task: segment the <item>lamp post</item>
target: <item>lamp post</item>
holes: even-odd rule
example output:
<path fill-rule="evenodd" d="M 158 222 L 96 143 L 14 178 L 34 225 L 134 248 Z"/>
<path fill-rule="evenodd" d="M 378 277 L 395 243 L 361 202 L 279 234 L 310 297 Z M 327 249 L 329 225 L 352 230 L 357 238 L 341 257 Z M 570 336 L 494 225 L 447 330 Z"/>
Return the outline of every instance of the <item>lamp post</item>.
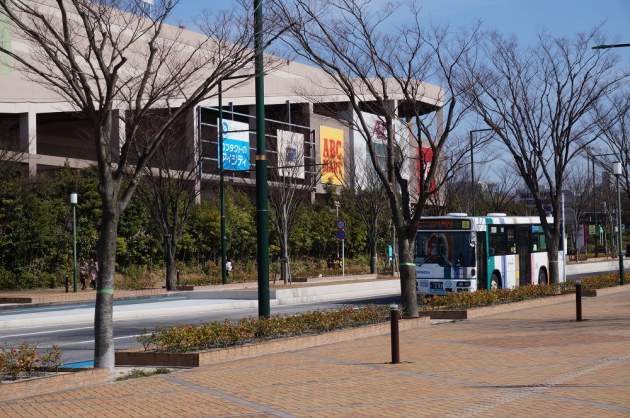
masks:
<path fill-rule="evenodd" d="M 622 174 L 622 166 L 621 162 L 613 162 L 613 173 L 616 178 L 617 200 L 617 235 L 619 255 L 619 263 L 620 285 L 624 285 L 625 283 L 624 271 L 623 258 L 622 243 L 621 218 L 621 203 L 620 196 L 619 179 Z"/>
<path fill-rule="evenodd" d="M 269 318 L 270 314 L 269 267 L 268 208 L 267 160 L 266 155 L 265 130 L 264 87 L 264 63 L 263 20 L 262 0 L 254 0 L 254 17 L 255 79 L 256 125 L 257 144 L 256 155 L 256 195 L 257 217 L 257 251 L 258 273 L 258 305 L 259 317 Z"/>
<path fill-rule="evenodd" d="M 630 43 L 627 43 L 623 44 L 618 44 L 600 45 L 592 47 L 592 49 L 596 49 L 594 50 L 601 49 L 609 49 L 619 47 L 630 47 Z"/>
<path fill-rule="evenodd" d="M 595 217 L 595 225 L 596 229 L 595 238 L 595 257 L 598 257 L 598 253 L 599 229 L 597 212 L 596 207 L 596 199 L 594 194 L 596 185 L 595 184 L 595 164 L 597 160 L 597 157 L 612 156 L 618 157 L 613 153 L 606 153 L 604 154 L 589 154 L 592 160 L 593 185 L 593 201 Z M 598 162 L 599 164 L 603 166 L 602 162 Z"/>
<path fill-rule="evenodd" d="M 76 247 L 76 206 L 78 202 L 78 198 L 77 193 L 71 193 L 70 198 L 70 202 L 72 206 L 73 210 L 73 289 L 74 293 L 78 293 L 77 276 L 77 270 Z"/>
<path fill-rule="evenodd" d="M 224 169 L 223 158 L 223 122 L 222 99 L 222 81 L 226 80 L 248 78 L 248 75 L 243 75 L 241 76 L 232 76 L 222 78 L 218 83 L 218 111 L 219 115 L 218 132 L 218 138 L 219 142 L 218 146 L 220 178 L 220 200 L 221 222 L 221 233 L 222 277 L 222 284 L 227 284 L 227 273 L 226 264 L 227 260 L 226 253 L 226 228 L 225 205 Z"/>
<path fill-rule="evenodd" d="M 475 197 L 475 187 L 474 164 L 474 156 L 473 149 L 474 151 L 473 140 L 473 133 L 478 132 L 494 131 L 494 129 L 488 128 L 486 129 L 471 130 L 469 134 L 470 136 L 470 143 L 471 151 L 470 149 L 471 169 L 471 184 L 472 206 L 472 216 L 476 216 Z"/>

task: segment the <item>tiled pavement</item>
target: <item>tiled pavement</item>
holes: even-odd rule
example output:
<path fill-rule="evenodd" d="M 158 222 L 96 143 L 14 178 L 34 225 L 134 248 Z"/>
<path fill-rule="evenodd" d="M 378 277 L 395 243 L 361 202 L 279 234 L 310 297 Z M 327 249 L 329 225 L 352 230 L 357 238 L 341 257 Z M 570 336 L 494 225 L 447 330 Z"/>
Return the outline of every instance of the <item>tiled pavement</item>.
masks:
<path fill-rule="evenodd" d="M 374 337 L 285 353 L 232 362 L 159 376 L 101 385 L 79 391 L 69 391 L 8 402 L 0 405 L 0 416 L 15 417 L 261 417 L 535 417 L 630 417 L 630 285 L 628 291 L 583 300 L 584 322 L 575 322 L 575 303 L 564 303 L 401 332 L 401 364 L 390 365 L 389 336 Z"/>

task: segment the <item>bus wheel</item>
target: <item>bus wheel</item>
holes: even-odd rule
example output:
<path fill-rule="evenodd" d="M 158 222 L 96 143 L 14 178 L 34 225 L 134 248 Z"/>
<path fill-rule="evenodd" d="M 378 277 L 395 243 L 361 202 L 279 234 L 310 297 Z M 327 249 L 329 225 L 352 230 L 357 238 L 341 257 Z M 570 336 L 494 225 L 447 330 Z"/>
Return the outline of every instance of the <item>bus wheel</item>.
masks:
<path fill-rule="evenodd" d="M 494 290 L 499 289 L 501 288 L 499 276 L 495 273 L 494 272 L 491 276 L 491 281 L 490 290 Z"/>
<path fill-rule="evenodd" d="M 538 284 L 547 284 L 547 277 L 546 272 L 544 269 L 540 269 L 538 277 Z"/>

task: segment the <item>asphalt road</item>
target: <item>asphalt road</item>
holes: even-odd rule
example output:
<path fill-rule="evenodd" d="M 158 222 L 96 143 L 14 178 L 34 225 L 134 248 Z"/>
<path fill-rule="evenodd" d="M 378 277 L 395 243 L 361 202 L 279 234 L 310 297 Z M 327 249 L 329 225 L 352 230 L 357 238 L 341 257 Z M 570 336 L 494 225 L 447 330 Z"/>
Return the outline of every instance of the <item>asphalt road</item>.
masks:
<path fill-rule="evenodd" d="M 45 352 L 55 344 L 59 345 L 62 350 L 64 363 L 75 363 L 93 361 L 94 338 L 93 323 L 78 323 L 73 325 L 34 327 L 20 330 L 16 329 L 0 330 L 0 342 L 12 347 L 17 346 L 24 342 L 28 342 L 31 346 L 36 345 Z M 195 325 L 203 322 L 222 321 L 227 318 L 234 320 L 250 316 L 254 317 L 258 316 L 257 308 L 201 313 L 163 316 L 152 318 L 117 320 L 114 326 L 114 337 L 116 350 L 142 346 L 134 339 L 145 328 L 152 330 L 157 326 L 186 325 Z M 279 306 L 271 306 L 271 314 L 292 314 L 311 310 L 337 308 L 347 305 L 374 303 L 383 304 L 400 303 L 400 296 L 385 296 L 380 298 L 350 299 L 342 301 L 322 302 L 306 304 Z M 574 280 L 578 278 L 594 275 L 590 273 L 567 276 L 567 280 Z M 60 307 L 47 307 L 44 309 L 72 309 L 78 305 L 69 305 Z M 128 304 L 141 302 L 137 300 L 116 303 Z M 158 301 L 149 299 L 140 301 L 144 303 L 150 303 Z M 9 312 L 0 310 L 0 316 Z"/>

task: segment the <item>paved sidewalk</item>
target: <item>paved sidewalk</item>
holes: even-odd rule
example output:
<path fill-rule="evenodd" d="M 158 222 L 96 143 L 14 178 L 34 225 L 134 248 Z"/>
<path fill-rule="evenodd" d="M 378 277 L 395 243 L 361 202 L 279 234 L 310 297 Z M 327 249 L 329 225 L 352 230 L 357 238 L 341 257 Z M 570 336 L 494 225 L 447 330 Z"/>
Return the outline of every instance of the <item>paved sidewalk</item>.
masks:
<path fill-rule="evenodd" d="M 583 300 L 584 322 L 575 322 L 575 303 L 565 303 L 401 332 L 401 364 L 391 366 L 389 336 L 375 337 L 181 371 L 166 375 L 101 385 L 79 391 L 69 391 L 8 402 L 0 405 L 0 416 L 15 417 L 55 416 L 62 417 L 234 417 L 484 417 L 488 416 L 511 417 L 630 417 L 630 285 L 627 291 Z"/>

